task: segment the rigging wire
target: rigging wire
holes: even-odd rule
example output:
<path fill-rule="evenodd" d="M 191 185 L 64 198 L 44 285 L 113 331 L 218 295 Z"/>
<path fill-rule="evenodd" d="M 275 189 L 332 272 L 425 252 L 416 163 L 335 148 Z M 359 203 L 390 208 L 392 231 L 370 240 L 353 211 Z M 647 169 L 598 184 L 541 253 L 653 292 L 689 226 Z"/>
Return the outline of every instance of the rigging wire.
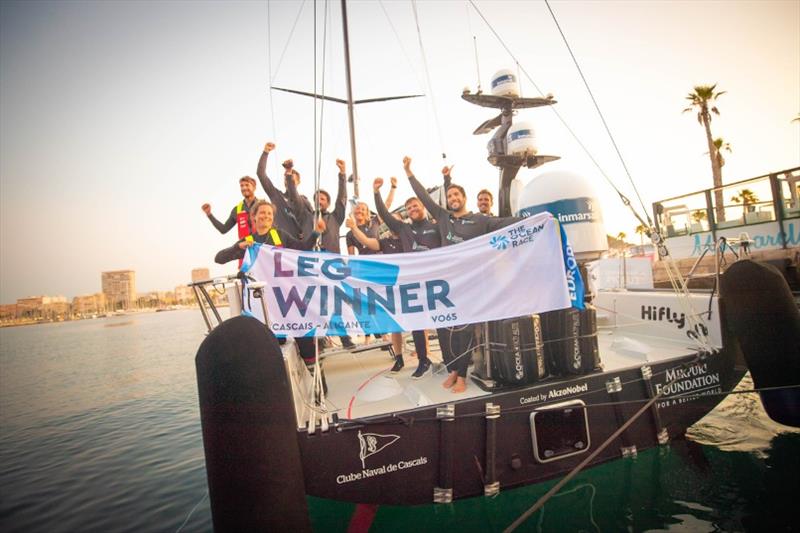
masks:
<path fill-rule="evenodd" d="M 652 220 L 645 208 L 643 217 L 604 171 L 586 147 L 554 107 L 549 106 L 551 110 L 575 140 L 600 173 L 617 194 L 622 202 L 632 213 L 637 220 L 648 229 L 647 234 L 653 241 L 658 250 L 660 257 L 664 260 L 669 281 L 674 291 L 684 297 L 679 302 L 697 334 L 695 341 L 702 350 L 711 353 L 717 351 L 711 347 L 707 335 L 708 328 L 703 322 L 695 319 L 697 315 L 692 308 L 689 298 L 688 286 L 682 276 L 678 267 L 670 255 L 662 238 L 654 229 Z M 543 93 L 494 28 L 476 5 L 474 0 L 469 0 L 470 3 L 501 45 L 516 63 L 541 96 Z M 639 191 L 634 186 L 637 196 Z"/>
<path fill-rule="evenodd" d="M 323 19 L 322 58 L 322 65 L 320 94 L 324 96 L 325 92 L 326 59 L 327 29 L 329 21 L 329 2 L 325 1 L 325 11 Z M 319 156 L 317 164 L 317 175 L 321 177 L 321 171 L 323 147 L 323 131 L 324 119 L 325 99 L 323 98 L 320 105 L 319 128 Z M 320 189 L 318 181 L 314 196 L 314 204 L 315 213 L 319 213 L 320 209 L 319 204 L 319 194 L 315 193 Z"/>
<path fill-rule="evenodd" d="M 391 18 L 382 0 L 377 0 L 389 24 L 407 63 L 417 82 L 419 88 L 423 88 L 425 84 L 419 77 L 407 52 L 404 46 L 397 30 L 393 23 Z"/>
<path fill-rule="evenodd" d="M 549 0 L 543 0 L 561 36 L 577 70 L 591 99 L 612 144 L 634 191 L 647 218 L 649 225 L 652 226 L 652 222 L 642 199 L 630 173 L 626 163 L 606 121 L 580 66 L 558 21 L 550 5 Z"/>
<path fill-rule="evenodd" d="M 317 107 L 318 103 L 317 88 L 317 11 L 317 0 L 312 0 L 313 4 L 313 37 L 312 41 L 313 53 L 313 90 L 314 94 L 313 99 L 313 131 L 314 183 L 315 190 L 318 190 L 319 186 L 318 158 L 317 149 L 318 136 L 317 133 Z"/>
<path fill-rule="evenodd" d="M 280 57 L 274 74 L 270 81 L 270 88 L 275 80 L 276 79 L 284 58 L 289 45 L 291 42 L 292 37 L 296 28 L 305 4 L 307 0 L 303 0 L 299 8 L 287 40 Z"/>
<path fill-rule="evenodd" d="M 432 85 L 425 51 L 419 23 L 416 0 L 411 0 L 412 9 L 414 17 L 420 49 L 427 83 L 431 101 L 431 105 L 438 135 L 440 148 L 442 151 L 442 159 L 447 159 L 444 140 L 441 125 L 439 118 Z"/>
<path fill-rule="evenodd" d="M 270 6 L 271 0 L 267 0 L 267 51 L 268 73 L 268 82 L 270 86 L 272 81 L 271 46 L 271 23 Z M 273 93 L 271 89 L 269 91 L 269 101 L 272 132 L 272 137 L 277 143 L 277 133 L 274 108 Z"/>
<path fill-rule="evenodd" d="M 648 225 L 631 205 L 630 201 L 620 190 L 613 181 L 606 173 L 588 149 L 556 109 L 554 106 L 547 106 L 555 115 L 577 143 L 598 171 L 621 199 L 624 205 L 632 209 L 635 217 L 643 224 Z M 518 64 L 521 71 L 533 86 L 540 96 L 544 96 L 544 92 L 539 87 L 527 71 L 521 64 L 502 38 L 482 13 L 473 0 L 468 0 L 472 6 L 501 45 L 513 60 Z"/>
<path fill-rule="evenodd" d="M 476 68 L 477 80 L 477 93 L 482 93 L 481 82 L 481 78 L 479 65 L 479 61 L 477 39 L 472 27 L 469 5 L 469 3 L 465 2 L 465 8 L 467 16 L 467 22 L 469 35 L 471 35 L 473 40 L 474 51 Z"/>

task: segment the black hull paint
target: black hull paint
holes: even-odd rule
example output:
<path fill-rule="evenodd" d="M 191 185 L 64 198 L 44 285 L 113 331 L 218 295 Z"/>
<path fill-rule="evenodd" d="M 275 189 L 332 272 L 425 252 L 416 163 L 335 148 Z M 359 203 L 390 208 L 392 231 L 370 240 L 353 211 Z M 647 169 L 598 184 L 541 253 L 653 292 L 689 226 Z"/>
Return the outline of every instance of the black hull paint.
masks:
<path fill-rule="evenodd" d="M 650 397 L 639 366 L 617 372 L 599 373 L 563 380 L 556 380 L 482 397 L 455 402 L 455 420 L 445 421 L 436 418 L 436 407 L 427 407 L 363 420 L 363 424 L 344 423 L 326 433 L 298 431 L 297 436 L 302 459 L 307 494 L 336 500 L 363 503 L 405 505 L 433 503 L 435 487 L 452 488 L 452 499 L 482 496 L 493 466 L 501 489 L 540 482 L 567 473 L 632 417 Z M 733 389 L 747 370 L 734 362 L 740 359 L 736 342 L 733 346 L 706 358 L 685 377 L 674 381 L 675 390 L 658 401 L 658 418 L 671 439 L 681 437 L 689 427 L 711 411 L 725 396 L 718 393 Z M 586 404 L 590 438 L 588 447 L 579 454 L 541 463 L 535 458 L 529 416 L 534 409 L 580 398 Z M 635 446 L 638 451 L 659 445 L 656 417 L 651 411 L 644 414 L 592 461 L 592 465 L 622 457 L 622 447 Z M 662 386 L 674 377 L 674 372 L 697 359 L 694 355 L 651 365 L 653 388 Z M 486 403 L 500 405 L 500 417 L 496 419 L 496 447 L 493 461 L 487 462 L 487 432 Z M 376 434 L 376 452 L 361 458 L 363 437 L 358 434 Z M 618 376 L 624 385 L 619 393 L 612 395 L 606 390 L 606 383 Z M 702 394 L 706 396 L 689 399 L 672 398 L 678 394 Z M 601 405 L 620 401 L 629 403 L 621 405 Z M 557 395 L 572 386 L 574 392 Z"/>

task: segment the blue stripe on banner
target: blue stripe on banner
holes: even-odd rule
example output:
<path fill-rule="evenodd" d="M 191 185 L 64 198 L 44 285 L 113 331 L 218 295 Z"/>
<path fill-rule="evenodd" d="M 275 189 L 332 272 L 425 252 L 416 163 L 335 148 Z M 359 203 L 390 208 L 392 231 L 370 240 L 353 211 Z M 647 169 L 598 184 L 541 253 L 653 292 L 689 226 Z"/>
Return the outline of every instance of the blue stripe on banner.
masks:
<path fill-rule="evenodd" d="M 379 305 L 375 305 L 374 314 L 370 314 L 367 294 L 361 293 L 360 298 L 360 312 L 354 313 L 355 319 L 366 326 L 361 328 L 365 334 L 380 334 L 392 332 L 402 332 L 403 328 L 394 320 L 389 312 Z M 348 334 L 344 327 L 344 320 L 341 315 L 333 315 L 328 323 L 332 326 L 327 331 L 327 335 L 334 336 L 343 336 Z M 341 286 L 350 297 L 354 296 L 355 292 L 354 288 L 348 284 L 343 282 Z"/>
<path fill-rule="evenodd" d="M 367 281 L 386 286 L 395 285 L 399 274 L 399 266 L 391 264 L 359 259 L 351 259 L 347 262 L 351 272 L 350 277 Z"/>
<path fill-rule="evenodd" d="M 585 309 L 584 299 L 585 291 L 584 285 L 577 261 L 571 246 L 568 242 L 566 234 L 562 224 L 557 223 L 560 233 L 565 270 L 569 295 L 572 307 L 579 309 Z"/>
<path fill-rule="evenodd" d="M 258 243 L 254 243 L 253 245 L 245 249 L 245 253 L 240 271 L 246 273 L 250 270 L 257 257 L 262 244 Z"/>

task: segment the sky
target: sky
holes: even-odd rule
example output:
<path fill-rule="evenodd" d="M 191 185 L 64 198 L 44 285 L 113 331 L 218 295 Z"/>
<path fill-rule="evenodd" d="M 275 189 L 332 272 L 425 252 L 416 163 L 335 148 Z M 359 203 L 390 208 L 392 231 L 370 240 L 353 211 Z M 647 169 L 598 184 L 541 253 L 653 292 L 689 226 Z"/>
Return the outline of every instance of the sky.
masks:
<path fill-rule="evenodd" d="M 235 267 L 214 265 L 213 254 L 237 240 L 234 231 L 220 236 L 199 209 L 207 201 L 221 220 L 239 200 L 238 177 L 253 174 L 265 141 L 278 144 L 267 171 L 277 176 L 276 160 L 292 157 L 303 176 L 300 191 L 312 195 L 317 161 L 321 187 L 335 192 L 337 156 L 350 162 L 346 111 L 341 104 L 316 105 L 316 143 L 313 99 L 268 90 L 271 85 L 312 92 L 316 81 L 319 92 L 345 98 L 340 2 L 70 2 L 14 2 L 0 1 L 0 304 L 33 295 L 78 295 L 99 292 L 101 270 L 135 269 L 138 291 L 169 290 L 189 280 L 191 268 L 210 267 L 212 275 L 232 272 Z M 712 132 L 732 145 L 722 177 L 728 183 L 800 165 L 800 91 L 800 1 L 576 1 L 550 2 L 648 210 L 651 202 L 712 186 L 704 133 L 683 98 L 696 85 L 718 83 L 720 116 L 713 119 Z M 470 133 L 493 113 L 460 100 L 463 88 L 489 90 L 491 74 L 502 68 L 516 68 L 507 47 L 533 82 L 522 75 L 523 96 L 552 93 L 559 104 L 554 106 L 606 173 L 629 197 L 635 194 L 544 2 L 475 1 L 493 31 L 466 1 L 417 1 L 419 35 L 410 1 L 348 2 L 354 94 L 356 99 L 422 93 L 424 98 L 359 106 L 355 112 L 361 194 L 369 201 L 373 177 L 399 176 L 398 202 L 411 195 L 400 160 L 411 155 L 415 174 L 428 186 L 439 184 L 442 164 L 454 164 L 454 180 L 465 187 L 473 210 L 478 189 L 497 187 L 497 171 L 485 161 L 488 137 Z M 541 154 L 560 155 L 562 160 L 518 175 L 525 184 L 545 170 L 571 170 L 586 176 L 595 186 L 608 233 L 632 232 L 636 223 L 551 109 L 523 110 L 515 120 L 533 122 Z"/>

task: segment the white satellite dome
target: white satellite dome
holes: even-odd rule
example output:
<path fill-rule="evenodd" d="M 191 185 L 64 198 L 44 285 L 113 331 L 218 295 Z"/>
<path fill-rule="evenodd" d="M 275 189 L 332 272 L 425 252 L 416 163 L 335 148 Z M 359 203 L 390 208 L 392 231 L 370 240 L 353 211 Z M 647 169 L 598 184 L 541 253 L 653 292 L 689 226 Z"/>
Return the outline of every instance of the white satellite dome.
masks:
<path fill-rule="evenodd" d="M 521 216 L 528 216 L 545 211 L 551 212 L 562 225 L 577 259 L 583 261 L 599 258 L 601 253 L 608 248 L 606 233 L 602 218 L 602 212 L 593 186 L 589 180 L 581 175 L 567 170 L 551 170 L 537 176 L 520 190 L 517 197 L 511 201 L 516 207 L 516 215 Z"/>
<path fill-rule="evenodd" d="M 501 69 L 494 74 L 491 79 L 491 91 L 494 96 L 502 96 L 519 97 L 520 93 L 519 84 L 516 73 L 510 69 Z"/>
<path fill-rule="evenodd" d="M 522 157 L 536 155 L 538 151 L 535 135 L 535 131 L 532 125 L 527 122 L 521 122 L 512 124 L 506 135 L 507 153 L 511 155 L 524 156 Z"/>

